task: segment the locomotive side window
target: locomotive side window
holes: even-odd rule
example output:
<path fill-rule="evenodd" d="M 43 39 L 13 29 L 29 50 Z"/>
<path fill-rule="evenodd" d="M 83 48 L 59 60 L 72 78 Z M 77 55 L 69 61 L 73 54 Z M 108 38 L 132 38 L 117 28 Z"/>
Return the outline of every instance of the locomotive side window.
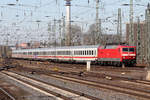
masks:
<path fill-rule="evenodd" d="M 123 52 L 128 52 L 128 48 L 123 48 Z"/>
<path fill-rule="evenodd" d="M 134 48 L 129 48 L 129 52 L 134 52 Z"/>

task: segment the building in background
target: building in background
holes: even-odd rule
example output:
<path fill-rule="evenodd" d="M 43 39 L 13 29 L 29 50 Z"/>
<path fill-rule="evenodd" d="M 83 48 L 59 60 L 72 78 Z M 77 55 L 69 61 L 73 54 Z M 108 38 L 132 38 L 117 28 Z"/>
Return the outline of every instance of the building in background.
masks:
<path fill-rule="evenodd" d="M 142 39 L 144 39 L 145 27 L 145 22 L 140 22 L 140 31 L 141 41 L 145 41 Z M 134 23 L 134 36 L 135 44 L 137 44 L 137 39 L 138 27 L 138 23 Z M 129 23 L 127 23 L 126 26 L 126 42 L 129 43 L 129 31 L 130 33 L 129 27 Z"/>

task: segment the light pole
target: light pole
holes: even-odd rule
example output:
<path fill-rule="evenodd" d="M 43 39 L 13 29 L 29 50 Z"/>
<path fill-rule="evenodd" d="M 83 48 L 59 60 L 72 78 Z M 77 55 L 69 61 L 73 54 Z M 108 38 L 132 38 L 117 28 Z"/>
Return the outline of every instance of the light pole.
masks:
<path fill-rule="evenodd" d="M 71 46 L 71 21 L 70 23 L 71 19 L 71 0 L 66 0 L 66 44 L 67 46 Z"/>

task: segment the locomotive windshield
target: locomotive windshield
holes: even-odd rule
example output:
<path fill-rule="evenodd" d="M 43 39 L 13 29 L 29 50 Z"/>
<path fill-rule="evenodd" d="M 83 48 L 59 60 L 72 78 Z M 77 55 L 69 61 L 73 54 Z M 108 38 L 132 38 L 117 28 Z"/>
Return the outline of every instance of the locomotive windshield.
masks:
<path fill-rule="evenodd" d="M 134 48 L 123 48 L 123 52 L 134 52 Z"/>
<path fill-rule="evenodd" d="M 123 52 L 128 52 L 129 51 L 128 48 L 123 48 Z"/>
<path fill-rule="evenodd" d="M 134 48 L 129 48 L 129 52 L 134 52 Z"/>

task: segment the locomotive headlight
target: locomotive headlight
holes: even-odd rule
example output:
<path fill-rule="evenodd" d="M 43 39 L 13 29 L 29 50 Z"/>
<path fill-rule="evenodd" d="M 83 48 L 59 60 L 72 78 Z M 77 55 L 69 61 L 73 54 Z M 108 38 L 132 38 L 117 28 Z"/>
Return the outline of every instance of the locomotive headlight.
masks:
<path fill-rule="evenodd" d="M 125 58 L 124 56 L 123 58 Z"/>

